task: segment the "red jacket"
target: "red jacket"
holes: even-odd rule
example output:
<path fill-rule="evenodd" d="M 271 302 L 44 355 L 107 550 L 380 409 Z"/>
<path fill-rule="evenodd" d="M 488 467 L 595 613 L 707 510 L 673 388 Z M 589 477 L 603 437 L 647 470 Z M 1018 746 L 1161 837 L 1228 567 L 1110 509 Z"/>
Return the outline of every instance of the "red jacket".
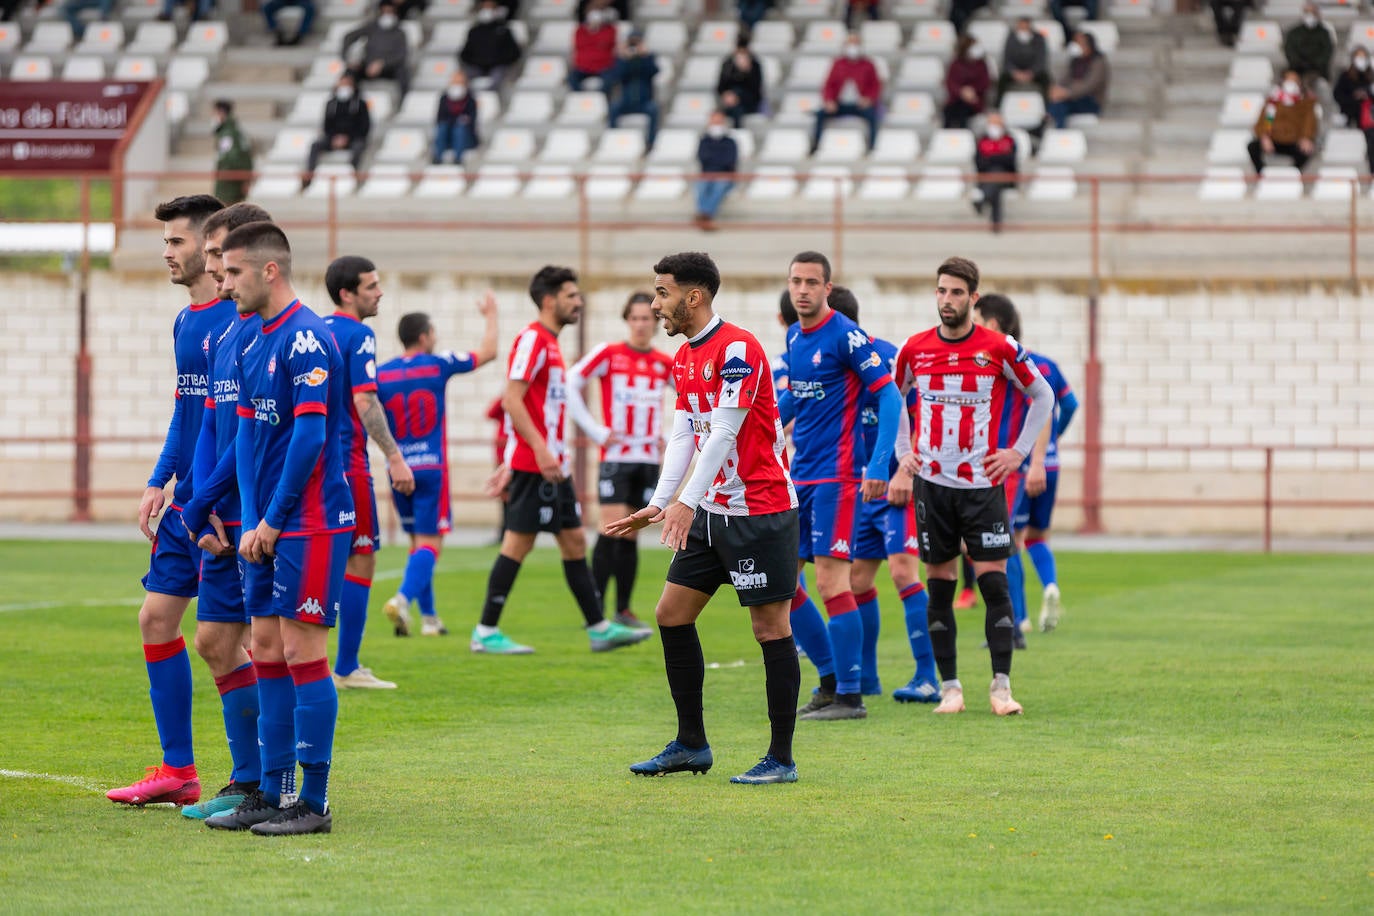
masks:
<path fill-rule="evenodd" d="M 608 70 L 615 62 L 615 52 L 617 31 L 614 25 L 603 25 L 594 31 L 584 24 L 580 24 L 575 31 L 573 44 L 572 65 L 575 70 L 589 74 L 601 74 Z"/>
<path fill-rule="evenodd" d="M 945 80 L 946 98 L 952 100 L 960 98 L 960 90 L 965 87 L 970 87 L 975 91 L 978 101 L 974 107 L 976 111 L 983 111 L 990 82 L 990 73 L 984 60 L 956 59 L 950 63 Z"/>
<path fill-rule="evenodd" d="M 863 57 L 852 59 L 841 56 L 835 60 L 823 88 L 822 95 L 823 102 L 836 103 L 846 82 L 853 80 L 857 88 L 860 96 L 870 104 L 876 103 L 881 93 L 881 84 L 875 67 L 872 61 Z"/>

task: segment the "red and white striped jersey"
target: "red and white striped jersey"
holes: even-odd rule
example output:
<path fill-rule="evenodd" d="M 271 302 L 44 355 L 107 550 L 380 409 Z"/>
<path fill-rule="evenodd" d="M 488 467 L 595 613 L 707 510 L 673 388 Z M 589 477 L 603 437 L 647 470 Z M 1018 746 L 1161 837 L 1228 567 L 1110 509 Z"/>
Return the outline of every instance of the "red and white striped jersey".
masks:
<path fill-rule="evenodd" d="M 799 504 L 789 472 L 784 433 L 778 414 L 768 356 L 752 333 L 722 320 L 699 341 L 684 344 L 676 354 L 672 373 L 678 394 L 675 408 L 690 413 L 697 452 L 710 435 L 712 409 L 716 407 L 741 407 L 749 409 L 733 447 L 699 507 L 720 515 L 753 516 L 783 512 Z"/>
<path fill-rule="evenodd" d="M 565 475 L 571 474 L 565 434 L 566 416 L 565 366 L 556 335 L 536 320 L 517 336 L 508 359 L 508 379 L 529 383 L 523 402 L 536 428 L 543 431 L 548 449 L 559 460 Z M 508 414 L 504 420 L 507 439 L 505 461 L 511 469 L 536 473 L 540 472 L 532 447 L 515 432 Z"/>
<path fill-rule="evenodd" d="M 915 410 L 914 448 L 923 479 L 946 486 L 966 489 L 992 487 L 983 463 L 995 448 L 1010 381 L 1024 393 L 1040 375 L 1029 355 L 1014 338 L 976 326 L 963 339 L 952 341 L 941 338 L 938 327 L 913 335 L 905 343 L 897 357 L 897 383 L 903 394 L 915 387 L 920 395 Z"/>
<path fill-rule="evenodd" d="M 670 382 L 673 360 L 670 355 L 654 349 L 638 350 L 625 342 L 599 344 L 569 370 L 569 382 L 575 384 L 574 376 L 599 379 L 602 422 L 622 441 L 601 449 L 601 462 L 659 464 L 661 460 L 662 411 L 664 387 Z"/>

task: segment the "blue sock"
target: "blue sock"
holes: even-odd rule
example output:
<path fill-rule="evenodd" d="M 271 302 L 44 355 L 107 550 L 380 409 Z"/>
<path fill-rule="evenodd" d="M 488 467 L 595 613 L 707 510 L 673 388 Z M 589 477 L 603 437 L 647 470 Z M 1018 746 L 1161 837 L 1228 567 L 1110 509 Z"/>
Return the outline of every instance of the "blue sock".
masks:
<path fill-rule="evenodd" d="M 863 623 L 852 592 L 846 591 L 826 601 L 826 609 L 829 616 L 828 630 L 834 657 L 836 684 L 836 694 L 859 694 L 862 674 Z"/>
<path fill-rule="evenodd" d="M 1020 554 L 1016 552 L 1007 561 L 1006 575 L 1010 592 L 1015 624 L 1019 627 L 1027 618 L 1024 569 Z"/>
<path fill-rule="evenodd" d="M 416 598 L 421 614 L 427 617 L 436 617 L 436 611 L 433 587 L 431 582 Z"/>
<path fill-rule="evenodd" d="M 819 676 L 824 677 L 834 675 L 833 655 L 825 621 L 819 610 L 799 583 L 792 605 L 790 619 L 794 640 L 815 666 Z"/>
<path fill-rule="evenodd" d="M 223 716 L 233 767 L 230 779 L 235 782 L 259 783 L 261 776 L 261 760 L 257 744 L 259 711 L 258 679 L 253 664 L 248 662 L 231 672 L 215 679 L 221 698 Z"/>
<path fill-rule="evenodd" d="M 299 798 L 311 810 L 318 814 L 327 813 L 327 792 L 333 742 L 338 713 L 338 694 L 331 678 L 327 659 L 321 658 L 314 661 L 291 666 L 290 672 L 294 687 L 295 756 L 301 765 L 302 775 Z"/>
<path fill-rule="evenodd" d="M 1057 585 L 1057 571 L 1054 555 L 1048 543 L 1042 540 L 1027 541 L 1026 548 L 1042 586 Z"/>
<path fill-rule="evenodd" d="M 862 661 L 861 692 L 866 695 L 875 695 L 881 692 L 877 664 L 877 647 L 880 630 L 880 612 L 876 588 L 854 596 L 863 628 L 861 657 Z"/>
<path fill-rule="evenodd" d="M 338 620 L 338 645 L 334 670 L 341 678 L 349 675 L 360 666 L 359 652 L 366 626 L 368 601 L 370 596 L 371 580 L 345 574 Z"/>
<path fill-rule="evenodd" d="M 904 589 L 899 593 L 903 603 L 907 633 L 913 658 L 916 665 L 915 675 L 918 680 L 937 683 L 938 679 L 932 643 L 928 629 L 927 609 L 928 605 L 928 596 L 922 584 L 918 581 Z"/>
<path fill-rule="evenodd" d="M 424 546 L 412 552 L 408 559 L 399 593 L 414 600 L 432 585 L 433 574 L 438 555 L 432 547 Z"/>
<path fill-rule="evenodd" d="M 261 756 L 261 790 L 266 801 L 270 804 L 280 806 L 282 797 L 294 791 L 296 753 L 294 748 L 295 736 L 293 716 L 296 703 L 295 691 L 286 662 L 255 662 L 254 666 L 257 672 L 260 710 L 258 722 L 258 737 Z"/>
<path fill-rule="evenodd" d="M 191 719 L 192 697 L 192 681 L 189 657 L 183 637 L 178 635 L 176 639 L 163 644 L 144 644 L 145 661 L 150 685 L 149 693 L 163 754 L 163 763 L 176 767 L 194 766 Z"/>

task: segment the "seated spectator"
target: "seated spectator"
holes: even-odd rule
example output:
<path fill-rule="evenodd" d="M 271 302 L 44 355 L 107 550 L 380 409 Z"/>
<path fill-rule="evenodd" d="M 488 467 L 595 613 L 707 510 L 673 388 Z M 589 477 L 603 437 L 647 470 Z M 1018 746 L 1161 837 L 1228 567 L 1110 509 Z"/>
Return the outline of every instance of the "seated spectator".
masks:
<path fill-rule="evenodd" d="M 989 209 L 993 232 L 1000 232 L 1003 216 L 1002 194 L 1016 185 L 1015 174 L 1017 170 L 1017 149 L 1015 140 L 1007 131 L 1000 112 L 992 112 L 987 115 L 984 131 L 977 139 L 974 163 L 978 174 L 977 185 L 973 192 L 973 205 L 979 216 Z M 1003 175 L 999 178 L 992 178 L 993 175 Z"/>
<path fill-rule="evenodd" d="M 213 19 L 214 7 L 214 0 L 163 0 L 162 8 L 156 19 L 160 21 L 171 21 L 173 17 L 178 4 L 184 4 L 192 8 L 191 17 L 192 21 Z"/>
<path fill-rule="evenodd" d="M 737 0 L 737 6 L 740 22 L 746 31 L 752 31 L 759 21 L 763 20 L 773 5 L 773 0 Z"/>
<path fill-rule="evenodd" d="M 1334 100 L 1348 127 L 1358 127 L 1363 104 L 1374 92 L 1374 71 L 1371 71 L 1369 54 L 1365 46 L 1357 46 L 1351 52 L 1350 65 L 1338 77 L 1333 90 Z"/>
<path fill-rule="evenodd" d="M 65 0 L 62 7 L 62 13 L 71 27 L 75 39 L 79 42 L 83 37 L 87 22 L 79 15 L 86 10 L 95 9 L 99 11 L 99 21 L 108 21 L 113 10 L 115 0 Z"/>
<path fill-rule="evenodd" d="M 1065 10 L 1066 6 L 1077 6 L 1083 8 L 1086 14 L 1084 18 L 1088 20 L 1098 20 L 1099 0 L 1049 0 L 1049 8 L 1051 15 L 1062 27 L 1066 40 L 1072 36 L 1075 32 L 1068 20 Z"/>
<path fill-rule="evenodd" d="M 873 22 L 880 18 L 880 12 L 878 0 L 848 0 L 846 7 L 845 21 L 846 27 L 850 30 L 857 30 L 859 18 L 865 18 Z"/>
<path fill-rule="evenodd" d="M 1210 0 L 1218 39 L 1221 44 L 1228 47 L 1234 47 L 1242 27 L 1246 8 L 1250 6 L 1250 0 Z"/>
<path fill-rule="evenodd" d="M 251 172 L 254 167 L 251 145 L 240 129 L 234 116 L 233 105 L 229 100 L 219 99 L 213 105 L 216 126 L 214 134 L 216 149 L 214 196 L 227 205 L 243 201 L 247 195 L 248 178 L 240 176 L 232 176 L 223 173 Z"/>
<path fill-rule="evenodd" d="M 580 22 L 585 21 L 587 11 L 591 8 L 599 7 L 611 15 L 607 22 L 613 22 L 617 21 L 630 22 L 632 18 L 629 0 L 579 0 L 576 13 L 576 21 Z"/>
<path fill-rule="evenodd" d="M 990 5 L 990 0 L 951 0 L 949 18 L 960 37 L 966 32 L 967 24 L 977 10 Z"/>
<path fill-rule="evenodd" d="M 343 40 L 344 58 L 354 64 L 349 71 L 359 86 L 363 80 L 394 79 L 402 96 L 408 91 L 410 75 L 408 62 L 409 48 L 406 33 L 400 27 L 400 19 L 391 0 L 384 0 L 379 4 L 376 18 L 347 34 Z M 360 52 L 352 50 L 356 44 L 360 46 Z"/>
<path fill-rule="evenodd" d="M 1050 81 L 1048 49 L 1046 39 L 1034 29 L 1030 18 L 1022 16 L 1016 21 L 1015 28 L 1008 35 L 1004 49 L 997 90 L 999 99 L 1009 91 L 1028 91 L 1035 88 L 1043 96 L 1047 93 Z"/>
<path fill-rule="evenodd" d="M 1076 114 L 1100 114 L 1105 101 L 1110 78 L 1110 72 L 1106 58 L 1098 51 L 1095 37 L 1089 32 L 1078 32 L 1069 44 L 1067 52 L 1070 58 L 1066 79 L 1049 88 L 1047 115 L 1057 128 L 1064 128 L 1069 116 Z"/>
<path fill-rule="evenodd" d="M 10 21 L 14 19 L 25 0 L 0 0 L 0 21 Z"/>
<path fill-rule="evenodd" d="M 607 4 L 602 0 L 596 0 L 587 11 L 584 20 L 575 30 L 568 78 L 570 87 L 573 91 L 580 91 L 585 80 L 590 77 L 601 78 L 605 82 L 604 77 L 616 62 L 616 47 L 617 31 L 613 24 L 613 15 L 605 9 Z"/>
<path fill-rule="evenodd" d="M 1329 28 L 1321 19 L 1319 7 L 1311 0 L 1303 4 L 1302 19 L 1284 34 L 1283 49 L 1288 68 L 1295 71 L 1310 86 L 1313 79 L 1329 80 L 1334 48 L 1333 36 Z"/>
<path fill-rule="evenodd" d="M 355 171 L 359 170 L 362 156 L 365 150 L 371 127 L 370 115 L 366 104 L 357 92 L 354 78 L 346 73 L 340 79 L 330 100 L 326 105 L 321 136 L 311 145 L 303 187 L 308 187 L 321 156 L 328 151 L 349 150 L 350 160 Z"/>
<path fill-rule="evenodd" d="M 277 46 L 294 46 L 299 44 L 310 32 L 317 13 L 317 8 L 314 0 L 267 0 L 261 8 L 268 30 L 274 34 Z M 284 7 L 296 7 L 301 9 L 303 15 L 299 27 L 294 35 L 288 36 L 279 25 L 277 15 Z"/>
<path fill-rule="evenodd" d="M 503 82 L 511 66 L 520 58 L 522 51 L 505 17 L 503 8 L 494 0 L 483 0 L 469 29 L 465 43 L 458 56 L 461 67 L 470 82 L 486 78 L 491 88 L 499 87 Z"/>
<path fill-rule="evenodd" d="M 744 115 L 759 113 L 763 102 L 763 80 L 760 62 L 749 49 L 749 35 L 740 34 L 734 53 L 723 62 L 717 85 L 720 106 L 736 127 L 741 126 Z"/>
<path fill-rule="evenodd" d="M 1289 68 L 1284 74 L 1282 83 L 1271 90 L 1254 128 L 1255 139 L 1248 144 L 1248 152 L 1257 173 L 1263 172 L 1266 156 L 1277 154 L 1290 157 L 1299 171 L 1305 166 L 1315 150 L 1318 122 L 1316 99 L 1303 85 L 1298 71 Z"/>
<path fill-rule="evenodd" d="M 400 19 L 420 18 L 423 14 L 428 4 L 428 0 L 395 0 L 396 12 Z"/>
<path fill-rule="evenodd" d="M 461 165 L 464 153 L 478 146 L 478 107 L 474 95 L 469 91 L 467 78 L 461 70 L 453 74 L 450 84 L 439 99 L 435 125 L 435 133 L 431 162 L 436 165 L 442 162 L 446 153 L 452 152 L 452 161 Z"/>
<path fill-rule="evenodd" d="M 847 38 L 842 55 L 833 62 L 822 91 L 822 106 L 817 110 L 813 139 L 813 151 L 819 147 L 821 135 L 828 120 L 838 116 L 853 116 L 862 118 L 867 122 L 869 130 L 869 150 L 875 145 L 879 122 L 878 106 L 882 88 L 874 63 L 863 54 L 858 33 L 851 32 Z"/>
<path fill-rule="evenodd" d="M 642 114 L 648 117 L 646 148 L 652 148 L 657 133 L 659 118 L 659 109 L 654 97 L 654 79 L 659 71 L 655 56 L 645 47 L 642 32 L 635 30 L 630 33 L 614 67 L 606 78 L 612 99 L 608 109 L 609 126 L 615 128 L 621 116 L 628 114 Z"/>
<path fill-rule="evenodd" d="M 697 181 L 695 190 L 697 211 L 693 221 L 697 227 L 706 231 L 716 230 L 715 217 L 724 199 L 734 187 L 733 174 L 738 170 L 738 148 L 736 142 L 729 134 L 727 128 L 727 115 L 718 109 L 710 117 L 705 133 L 700 140 L 697 153 L 698 163 L 702 178 Z"/>
<path fill-rule="evenodd" d="M 945 79 L 946 102 L 943 113 L 944 128 L 967 128 L 969 120 L 983 112 L 991 80 L 991 75 L 985 60 L 984 49 L 973 36 L 965 35 L 958 41 L 955 58 L 949 64 Z"/>

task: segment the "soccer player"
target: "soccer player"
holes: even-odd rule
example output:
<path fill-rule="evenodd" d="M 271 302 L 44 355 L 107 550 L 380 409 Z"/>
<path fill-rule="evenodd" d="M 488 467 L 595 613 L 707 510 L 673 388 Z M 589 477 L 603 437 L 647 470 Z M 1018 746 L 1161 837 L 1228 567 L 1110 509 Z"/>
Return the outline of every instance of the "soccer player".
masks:
<path fill-rule="evenodd" d="M 414 490 L 415 480 L 391 432 L 377 392 L 376 335 L 363 321 L 378 314 L 383 292 L 375 264 L 364 257 L 346 256 L 335 259 L 326 270 L 325 286 L 337 310 L 325 319 L 345 364 L 341 383 L 348 391 L 347 404 L 348 422 L 343 425 L 345 471 L 355 506 L 355 527 L 345 574 L 338 625 L 338 647 L 332 675 L 337 688 L 395 689 L 395 683 L 377 678 L 370 669 L 362 666 L 358 657 L 365 630 L 370 592 L 380 540 L 374 489 L 366 446 L 369 435 L 385 455 L 392 488 L 406 495 Z"/>
<path fill-rule="evenodd" d="M 142 581 L 146 593 L 138 618 L 148 675 L 154 717 L 162 749 L 162 760 L 139 781 L 107 792 L 107 798 L 118 803 L 138 805 L 153 803 L 193 804 L 199 800 L 201 790 L 193 752 L 191 713 L 191 667 L 180 625 L 190 602 L 198 593 L 200 552 L 182 533 L 180 511 L 192 494 L 191 470 L 195 443 L 208 394 L 209 344 L 233 320 L 233 304 L 218 298 L 215 279 L 205 271 L 202 227 L 207 218 L 225 206 L 209 195 L 190 195 L 158 205 L 154 217 L 164 224 L 164 258 L 172 284 L 186 287 L 191 302 L 176 315 L 172 328 L 177 374 L 172 417 L 162 449 L 139 506 L 140 531 L 152 542 L 149 569 Z M 176 482 L 172 498 L 155 535 L 150 523 L 166 506 L 165 487 L 175 476 Z"/>
<path fill-rule="evenodd" d="M 328 833 L 333 826 L 327 793 L 339 699 L 326 658 L 329 630 L 337 622 L 345 570 L 356 519 L 343 462 L 343 426 L 348 422 L 343 362 L 327 324 L 297 299 L 291 283 L 291 251 L 285 234 L 272 223 L 255 222 L 235 229 L 223 240 L 224 293 L 233 297 L 240 314 L 256 314 L 262 325 L 240 338 L 237 366 L 239 431 L 234 441 L 243 526 L 239 552 L 247 563 L 261 567 L 245 575 L 245 604 L 250 614 L 254 664 L 259 678 L 262 783 L 234 809 L 205 819 L 208 827 L 270 835 Z M 298 762 L 302 770 L 299 797 L 292 802 L 289 792 Z"/>
<path fill-rule="evenodd" d="M 599 487 L 602 527 L 646 506 L 658 483 L 661 455 L 663 398 L 672 368 L 672 357 L 651 346 L 657 323 L 653 314 L 651 293 L 634 292 L 621 313 L 629 331 L 629 340 L 598 345 L 572 367 L 568 375 L 568 408 L 579 427 L 601 447 Z M 611 578 L 616 579 L 616 622 L 633 629 L 648 628 L 631 610 L 631 598 L 638 567 L 637 535 L 633 531 L 626 537 L 599 536 L 592 557 L 592 574 L 603 604 Z M 581 392 L 589 378 L 599 378 L 602 423 L 598 423 L 588 411 Z"/>
<path fill-rule="evenodd" d="M 534 649 L 511 640 L 499 628 L 500 619 L 520 567 L 540 531 L 552 532 L 559 546 L 566 581 L 585 619 L 592 652 L 607 651 L 638 642 L 652 635 L 649 630 L 635 630 L 606 619 L 586 559 L 586 540 L 579 507 L 570 478 L 571 469 L 566 442 L 565 366 L 557 338 L 563 328 L 580 320 L 583 304 L 576 273 L 567 267 L 545 266 L 532 277 L 529 293 L 540 315 L 517 336 L 509 357 L 507 383 L 502 398 L 508 435 L 505 463 L 492 478 L 491 489 L 506 492 L 505 527 L 499 554 L 492 568 L 481 617 L 470 638 L 471 651 L 492 654 L 530 654 Z"/>
<path fill-rule="evenodd" d="M 438 615 L 433 592 L 433 576 L 445 534 L 451 529 L 451 509 L 447 454 L 446 385 L 453 376 L 472 371 L 495 358 L 497 343 L 497 302 L 489 291 L 476 305 L 487 326 L 477 352 L 434 352 L 438 337 L 429 316 L 423 313 L 404 314 L 397 325 L 404 354 L 382 365 L 378 371 L 379 394 L 403 458 L 414 474 L 413 493 L 393 490 L 392 498 L 404 529 L 410 536 L 410 551 L 400 588 L 384 607 L 398 637 L 410 634 L 410 601 L 418 602 L 422 617 L 421 635 L 444 636 L 448 632 Z"/>
<path fill-rule="evenodd" d="M 828 720 L 865 718 L 867 714 L 861 695 L 863 624 L 850 583 L 851 546 L 861 490 L 863 501 L 883 499 L 903 405 L 887 368 L 864 330 L 828 306 L 831 270 L 825 255 L 809 250 L 794 257 L 789 268 L 789 293 L 800 320 L 788 332 L 790 405 L 782 410 L 784 423 L 794 411 L 792 470 L 798 493 L 800 529 L 799 574 L 808 561 L 816 565 L 816 584 L 829 616 L 828 634 L 834 661 L 835 684 L 832 692 L 824 681 L 800 713 L 803 719 Z M 866 464 L 859 413 L 863 389 L 876 395 L 878 426 L 873 449 Z"/>
<path fill-rule="evenodd" d="M 965 709 L 957 668 L 956 629 L 953 604 L 961 542 L 968 548 L 985 606 L 985 628 L 993 674 L 989 697 L 996 715 L 1020 714 L 1023 707 L 1010 696 L 1010 676 L 1014 624 L 1005 568 L 1011 545 L 1010 519 L 1001 486 L 1006 477 L 1020 466 L 1052 411 L 1054 396 L 1016 339 L 974 325 L 972 307 L 978 298 L 979 272 L 976 263 L 955 256 L 942 263 L 936 273 L 936 298 L 940 325 L 909 337 L 897 356 L 898 383 L 904 395 L 914 387 L 920 394 L 914 439 L 915 452 L 903 455 L 902 468 L 914 476 L 921 556 L 927 567 L 929 630 L 941 679 L 941 702 L 934 712 L 949 715 Z M 1031 396 L 1031 405 L 1020 435 L 1009 449 L 995 449 L 995 435 L 1011 384 Z M 904 451 L 905 437 L 899 437 L 898 451 Z"/>
<path fill-rule="evenodd" d="M 882 694 L 877 671 L 877 645 L 880 633 L 881 617 L 874 583 L 879 565 L 886 559 L 894 586 L 903 605 L 907 636 L 916 668 L 913 678 L 906 685 L 893 691 L 894 701 L 933 703 L 939 702 L 938 677 L 927 624 L 927 596 L 920 577 L 918 540 L 910 475 L 898 472 L 895 457 L 889 468 L 891 478 L 886 499 L 864 502 L 860 505 L 853 538 L 850 582 L 864 627 L 863 638 L 861 692 L 865 696 Z M 877 398 L 866 391 L 859 407 L 866 455 L 874 448 L 878 429 Z M 859 302 L 848 288 L 835 284 L 826 300 L 830 306 L 855 323 L 859 322 Z M 872 343 L 890 374 L 895 374 L 896 346 L 884 339 L 872 338 Z"/>
<path fill-rule="evenodd" d="M 653 777 L 675 772 L 705 773 L 714 764 L 703 719 L 704 656 L 696 627 L 697 618 L 720 585 L 731 582 L 741 605 L 749 608 L 753 631 L 763 655 L 771 739 L 767 753 L 751 770 L 731 778 L 731 783 L 760 784 L 796 782 L 798 775 L 791 751 L 801 673 L 787 615 L 795 585 L 794 559 L 798 540 L 797 494 L 789 477 L 783 432 L 770 382 L 769 359 L 758 341 L 748 332 L 717 317 L 712 303 L 721 283 L 718 269 L 707 254 L 692 252 L 666 256 L 655 265 L 655 311 L 668 334 L 687 337 L 675 357 L 673 373 L 677 395 L 672 432 L 659 484 L 648 506 L 608 526 L 612 533 L 630 532 L 662 520 L 661 541 L 675 552 L 656 611 L 670 690 L 677 711 L 678 733 L 656 757 L 630 765 L 631 773 Z M 695 452 L 698 456 L 694 473 L 673 501 Z"/>

